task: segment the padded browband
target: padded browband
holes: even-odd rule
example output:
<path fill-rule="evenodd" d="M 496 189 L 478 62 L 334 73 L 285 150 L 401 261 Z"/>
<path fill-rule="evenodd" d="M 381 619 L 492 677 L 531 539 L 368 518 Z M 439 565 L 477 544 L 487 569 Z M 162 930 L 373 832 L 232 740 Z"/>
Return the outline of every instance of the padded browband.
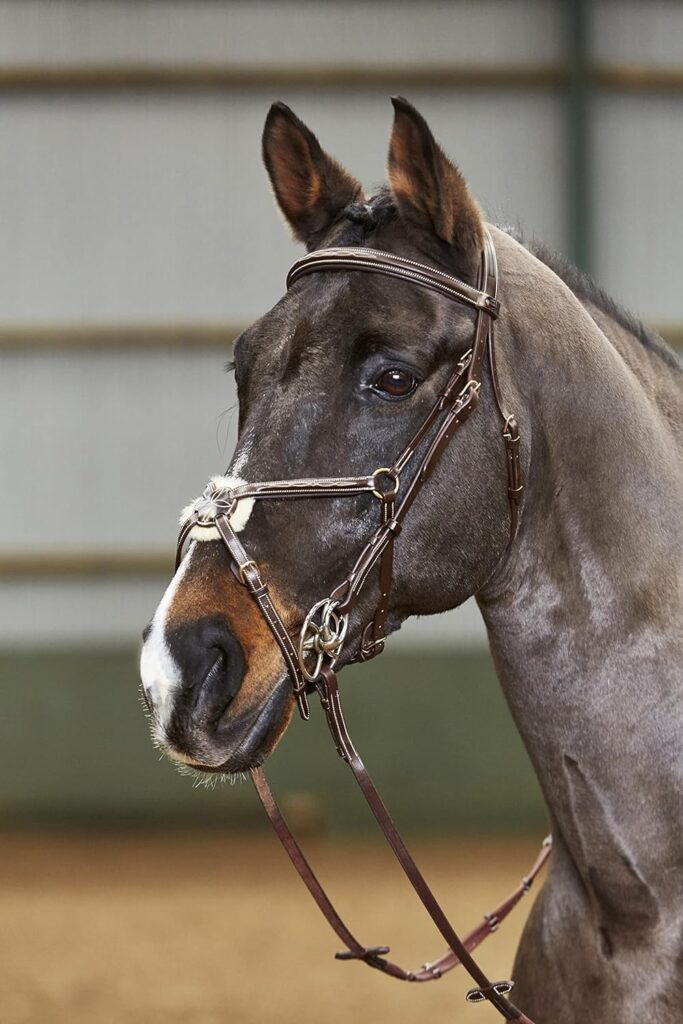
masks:
<path fill-rule="evenodd" d="M 477 310 L 483 310 L 493 317 L 497 317 L 500 305 L 495 296 L 479 290 L 451 275 L 432 267 L 394 254 L 367 248 L 341 247 L 317 250 L 295 262 L 288 274 L 286 283 L 288 289 L 302 277 L 313 272 L 324 271 L 354 270 L 378 273 L 414 283 L 466 304 Z"/>

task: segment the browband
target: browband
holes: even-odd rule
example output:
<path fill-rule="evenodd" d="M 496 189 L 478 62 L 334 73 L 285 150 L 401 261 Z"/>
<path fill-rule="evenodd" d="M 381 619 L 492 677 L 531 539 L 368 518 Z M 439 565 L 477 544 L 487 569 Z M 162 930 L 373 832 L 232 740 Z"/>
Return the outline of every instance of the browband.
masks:
<path fill-rule="evenodd" d="M 368 248 L 354 247 L 334 247 L 314 251 L 294 263 L 287 276 L 286 284 L 288 289 L 302 277 L 313 272 L 328 270 L 355 270 L 378 273 L 417 284 L 488 313 L 491 317 L 497 317 L 500 305 L 494 293 L 479 290 L 453 276 L 430 266 L 394 254 Z"/>

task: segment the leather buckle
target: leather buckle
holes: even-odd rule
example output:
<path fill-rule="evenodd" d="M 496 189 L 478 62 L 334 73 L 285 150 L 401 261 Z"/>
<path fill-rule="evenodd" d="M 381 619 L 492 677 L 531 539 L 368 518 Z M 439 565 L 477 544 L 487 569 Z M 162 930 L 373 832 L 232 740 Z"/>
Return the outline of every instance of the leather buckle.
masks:
<path fill-rule="evenodd" d="M 481 382 L 473 378 L 470 378 L 458 394 L 457 398 L 464 400 L 469 392 L 470 393 L 477 395 L 481 387 Z"/>
<path fill-rule="evenodd" d="M 507 443 L 517 443 L 520 439 L 519 429 L 514 413 L 506 415 L 502 431 L 503 436 Z"/>
<path fill-rule="evenodd" d="M 383 653 L 385 645 L 385 638 L 381 638 L 368 643 L 363 643 L 360 648 L 360 660 L 364 662 L 371 660 L 375 657 Z"/>
<path fill-rule="evenodd" d="M 245 586 L 249 585 L 248 581 L 245 575 L 246 571 L 250 568 L 257 572 L 258 572 L 258 566 L 252 559 L 246 562 L 237 566 L 240 582 Z"/>

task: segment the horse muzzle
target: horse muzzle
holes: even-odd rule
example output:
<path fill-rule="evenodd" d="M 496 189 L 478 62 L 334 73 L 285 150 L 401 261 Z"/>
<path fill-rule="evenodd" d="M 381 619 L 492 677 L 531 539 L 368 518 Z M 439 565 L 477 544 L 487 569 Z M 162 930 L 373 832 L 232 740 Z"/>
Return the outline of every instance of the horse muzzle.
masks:
<path fill-rule="evenodd" d="M 227 772 L 245 771 L 262 763 L 275 744 L 288 720 L 291 700 L 286 680 L 270 687 L 266 696 L 255 701 L 244 684 L 248 664 L 241 645 L 222 616 L 214 615 L 167 630 L 161 638 L 152 631 L 145 642 L 141 657 L 141 675 L 144 695 L 151 715 L 152 730 L 157 744 L 172 759 L 201 770 Z"/>

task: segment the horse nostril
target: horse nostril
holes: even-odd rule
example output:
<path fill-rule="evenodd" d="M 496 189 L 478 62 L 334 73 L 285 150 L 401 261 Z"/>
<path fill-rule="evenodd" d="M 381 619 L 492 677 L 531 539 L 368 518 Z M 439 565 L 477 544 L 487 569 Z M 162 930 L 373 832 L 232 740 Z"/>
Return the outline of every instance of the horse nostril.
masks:
<path fill-rule="evenodd" d="M 226 658 L 225 652 L 218 648 L 211 648 L 206 652 L 207 660 L 200 670 L 187 679 L 187 685 L 192 689 L 201 689 L 205 684 L 210 683 L 221 670 L 225 668 Z M 204 669 L 206 664 L 208 664 L 208 669 Z"/>
<path fill-rule="evenodd" d="M 174 714 L 178 727 L 185 722 L 185 727 L 216 728 L 221 718 L 239 691 L 246 669 L 245 657 L 241 646 L 222 617 L 213 616 L 177 627 L 167 635 L 169 648 L 180 671 L 183 686 L 176 692 Z"/>
<path fill-rule="evenodd" d="M 226 665 L 226 655 L 224 651 L 218 650 L 213 664 L 209 670 L 205 682 L 208 682 L 216 673 L 225 671 Z"/>
<path fill-rule="evenodd" d="M 227 707 L 235 696 L 239 686 L 230 686 L 226 655 L 224 651 L 217 650 L 212 664 L 203 679 L 192 680 L 190 684 L 198 690 L 194 704 L 194 712 L 211 725 L 215 725 L 222 716 Z"/>
<path fill-rule="evenodd" d="M 208 669 L 191 683 L 195 691 L 192 716 L 195 720 L 203 722 L 207 725 L 215 727 L 240 689 L 243 672 L 237 659 L 237 665 L 225 649 L 213 647 L 206 652 Z"/>

